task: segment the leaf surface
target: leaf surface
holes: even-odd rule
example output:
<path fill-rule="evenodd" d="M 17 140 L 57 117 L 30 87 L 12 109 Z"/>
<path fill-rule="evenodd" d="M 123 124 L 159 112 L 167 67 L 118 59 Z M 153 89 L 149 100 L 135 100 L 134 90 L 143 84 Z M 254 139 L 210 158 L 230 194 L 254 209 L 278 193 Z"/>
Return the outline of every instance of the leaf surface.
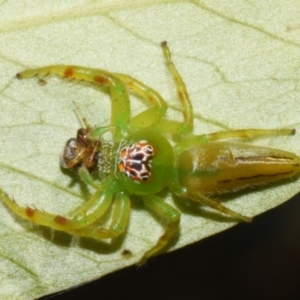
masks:
<path fill-rule="evenodd" d="M 272 6 L 260 2 L 244 1 L 228 2 L 220 1 L 77 1 L 3 1 L 0 5 L 0 50 L 1 56 L 0 93 L 0 186 L 19 203 L 61 215 L 66 214 L 86 201 L 89 191 L 75 178 L 59 169 L 58 158 L 67 139 L 74 136 L 81 125 L 73 110 L 75 101 L 91 125 L 103 126 L 109 124 L 110 104 L 107 95 L 92 87 L 72 81 L 48 78 L 44 87 L 37 85 L 35 79 L 19 81 L 13 76 L 22 69 L 55 64 L 81 65 L 131 75 L 158 91 L 170 104 L 169 118 L 180 119 L 179 104 L 172 79 L 166 68 L 159 44 L 163 40 L 167 40 L 172 51 L 174 62 L 186 83 L 195 111 L 195 134 L 208 133 L 224 129 L 261 128 L 294 128 L 300 132 L 299 117 L 300 113 L 299 90 L 300 25 L 299 21 L 300 5 L 298 1 L 273 1 Z M 141 255 L 154 244 L 162 232 L 159 222 L 137 201 L 133 205 L 129 227 L 125 236 L 110 245 L 73 237 L 31 224 L 15 216 L 4 205 L 0 205 L 0 299 L 26 299 L 38 297 L 89 281 L 137 262 Z M 182 212 L 180 236 L 171 249 L 179 248 L 221 231 L 235 224 L 206 208 L 194 211 L 165 194 L 166 201 Z M 240 194 L 226 201 L 227 206 L 245 215 L 253 216 L 281 204 L 299 191 L 299 179 L 284 184 L 261 190 Z M 300 153 L 300 134 L 290 137 L 263 138 L 248 142 Z M 132 114 L 144 110 L 144 104 L 132 97 Z M 126 249 L 134 254 L 126 259 L 121 254 Z"/>

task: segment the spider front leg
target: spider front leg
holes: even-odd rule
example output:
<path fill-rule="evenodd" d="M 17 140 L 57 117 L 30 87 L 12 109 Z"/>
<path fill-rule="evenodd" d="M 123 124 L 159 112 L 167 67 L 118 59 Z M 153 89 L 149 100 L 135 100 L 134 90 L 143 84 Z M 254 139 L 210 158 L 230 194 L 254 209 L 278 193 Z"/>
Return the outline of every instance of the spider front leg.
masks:
<path fill-rule="evenodd" d="M 75 235 L 97 239 L 102 239 L 113 238 L 124 232 L 127 225 L 130 213 L 130 201 L 128 197 L 125 193 L 116 191 L 118 188 L 113 180 L 109 179 L 103 184 L 102 188 L 97 190 L 88 202 L 84 205 L 71 217 L 66 217 L 50 213 L 33 208 L 20 206 L 3 191 L 0 189 L 0 195 L 4 203 L 19 216 L 32 222 L 52 228 L 56 230 L 63 231 Z M 114 196 L 114 203 L 112 221 L 109 229 L 94 225 L 93 223 L 101 218 L 107 211 L 111 205 Z"/>
<path fill-rule="evenodd" d="M 19 79 L 31 78 L 36 76 L 41 77 L 46 76 L 49 74 L 55 74 L 61 76 L 94 83 L 104 87 L 109 88 L 109 93 L 111 101 L 111 121 L 110 125 L 116 128 L 115 138 L 119 140 L 122 136 L 121 130 L 124 132 L 128 131 L 128 125 L 130 118 L 130 106 L 129 97 L 125 86 L 120 79 L 119 79 L 113 74 L 104 70 L 75 66 L 54 65 L 33 69 L 29 69 L 19 73 L 15 76 Z"/>
<path fill-rule="evenodd" d="M 111 126 L 116 126 L 117 133 L 114 138 L 121 138 L 121 130 L 128 131 L 129 122 L 133 128 L 142 127 L 154 127 L 163 132 L 176 133 L 187 133 L 192 131 L 193 127 L 193 109 L 184 83 L 174 64 L 171 59 L 171 54 L 166 42 L 162 42 L 161 45 L 166 62 L 175 82 L 178 96 L 181 102 L 183 111 L 184 121 L 180 122 L 163 118 L 168 107 L 165 101 L 156 91 L 130 76 L 123 74 L 115 74 L 99 69 L 95 69 L 76 66 L 53 65 L 34 69 L 29 69 L 19 73 L 15 76 L 19 79 L 31 78 L 36 76 L 43 77 L 49 74 L 55 74 L 64 77 L 95 83 L 109 88 L 112 106 L 111 109 Z M 156 107 L 150 108 L 134 117 L 130 121 L 130 107 L 128 95 L 126 87 L 132 92 L 149 101 Z"/>

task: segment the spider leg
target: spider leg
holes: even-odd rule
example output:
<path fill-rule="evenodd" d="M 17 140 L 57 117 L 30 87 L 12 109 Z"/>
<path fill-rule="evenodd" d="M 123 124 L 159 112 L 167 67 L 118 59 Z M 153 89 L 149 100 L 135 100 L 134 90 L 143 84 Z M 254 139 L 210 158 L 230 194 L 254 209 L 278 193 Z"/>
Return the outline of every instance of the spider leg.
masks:
<path fill-rule="evenodd" d="M 251 222 L 252 220 L 252 218 L 245 216 L 234 211 L 228 208 L 219 202 L 215 200 L 209 198 L 205 196 L 198 193 L 195 195 L 188 195 L 188 197 L 194 201 L 198 202 L 202 204 L 210 207 L 222 213 L 229 215 L 234 218 L 245 222 Z"/>
<path fill-rule="evenodd" d="M 79 235 L 80 236 L 92 238 L 97 240 L 102 239 L 114 238 L 122 234 L 126 229 L 128 222 L 130 214 L 130 200 L 128 196 L 122 192 L 118 192 L 115 196 L 112 219 L 111 224 L 109 228 L 105 228 L 101 226 L 95 224 L 91 224 L 90 226 L 80 228 L 76 230 L 68 233 Z"/>
<path fill-rule="evenodd" d="M 171 59 L 171 54 L 166 42 L 162 42 L 161 44 L 164 56 L 166 60 L 168 68 L 172 75 L 176 85 L 177 93 L 182 105 L 182 110 L 184 118 L 184 122 L 179 122 L 174 120 L 170 120 L 162 118 L 165 114 L 168 107 L 164 99 L 156 91 L 130 76 L 123 74 L 113 74 L 123 82 L 130 91 L 136 94 L 154 104 L 156 106 L 146 110 L 135 116 L 130 120 L 130 124 L 134 127 L 146 127 L 153 126 L 160 131 L 172 133 L 187 133 L 192 131 L 193 127 L 193 110 L 186 87 L 174 64 Z"/>
<path fill-rule="evenodd" d="M 128 94 L 126 88 L 130 90 L 153 103 L 156 106 L 148 109 L 134 117 L 129 123 L 134 127 L 148 127 L 153 125 L 160 131 L 172 133 L 184 133 L 191 132 L 193 127 L 193 109 L 184 83 L 171 59 L 171 54 L 166 42 L 161 43 L 164 56 L 168 67 L 175 81 L 179 98 L 182 104 L 184 118 L 184 122 L 180 122 L 172 120 L 163 119 L 168 106 L 162 97 L 154 90 L 135 79 L 127 75 L 121 74 L 113 74 L 104 70 L 75 66 L 55 65 L 32 69 L 28 69 L 15 75 L 20 79 L 31 78 L 37 76 L 42 77 L 51 74 L 55 74 L 64 77 L 72 78 L 98 84 L 102 86 L 110 89 L 110 95 L 112 104 L 111 113 L 111 126 L 116 126 L 119 131 L 114 138 L 118 139 L 121 138 L 121 129 L 127 131 L 130 118 L 130 106 Z"/>
<path fill-rule="evenodd" d="M 35 208 L 25 207 L 19 206 L 14 200 L 7 196 L 4 192 L 0 190 L 3 202 L 13 211 L 22 218 L 29 220 L 35 223 L 53 228 L 53 229 L 65 231 L 72 233 L 81 228 L 87 226 L 103 216 L 110 206 L 112 202 L 112 197 L 119 189 L 113 178 L 108 177 L 87 202 L 71 217 L 68 218 L 63 216 L 57 215 L 39 210 Z"/>
<path fill-rule="evenodd" d="M 147 260 L 147 259 L 160 253 L 168 244 L 172 239 L 178 232 L 178 229 L 180 221 L 180 213 L 175 209 L 171 206 L 166 203 L 160 198 L 156 196 L 151 195 L 145 196 L 143 198 L 145 205 L 153 211 L 157 213 L 165 222 L 166 220 L 167 227 L 164 234 L 159 238 L 156 245 L 145 253 L 141 259 L 138 264 L 143 265 Z"/>
<path fill-rule="evenodd" d="M 98 84 L 104 87 L 109 88 L 111 101 L 111 126 L 115 126 L 121 130 L 128 130 L 127 125 L 129 121 L 130 117 L 130 108 L 129 97 L 125 86 L 120 79 L 119 79 L 113 74 L 109 72 L 102 70 L 76 66 L 54 65 L 50 66 L 33 69 L 29 69 L 17 74 L 17 78 L 20 79 L 31 78 L 37 76 L 45 76 L 49 74 L 55 74 L 64 77 L 73 78 L 78 80 L 82 80 Z"/>
<path fill-rule="evenodd" d="M 245 216 L 234 211 L 228 208 L 224 205 L 217 201 L 203 195 L 197 192 L 192 192 L 186 191 L 186 188 L 182 187 L 178 182 L 170 186 L 172 191 L 177 195 L 180 197 L 186 197 L 190 199 L 203 205 L 208 206 L 222 213 L 229 215 L 234 218 L 240 220 L 244 222 L 251 222 L 252 218 Z"/>
<path fill-rule="evenodd" d="M 192 147 L 203 144 L 204 143 L 211 142 L 223 139 L 238 138 L 255 138 L 263 136 L 270 136 L 291 135 L 295 135 L 295 129 L 246 129 L 244 130 L 236 130 L 220 131 L 210 134 L 199 135 L 188 138 L 178 143 L 174 148 L 176 153 L 179 154 L 186 149 Z"/>
<path fill-rule="evenodd" d="M 165 115 L 168 106 L 167 104 L 160 94 L 153 89 L 147 86 L 141 82 L 130 76 L 125 74 L 113 74 L 117 77 L 122 81 L 131 92 L 147 100 L 156 106 L 154 106 L 144 111 L 133 117 L 130 121 L 131 126 L 135 128 L 140 127 L 148 127 L 156 123 L 161 117 Z"/>
<path fill-rule="evenodd" d="M 174 120 L 161 119 L 155 126 L 160 130 L 164 132 L 175 133 L 190 133 L 193 129 L 193 119 L 194 121 L 193 108 L 185 84 L 177 70 L 171 58 L 171 53 L 166 41 L 161 43 L 164 56 L 166 60 L 167 66 L 172 75 L 176 85 L 177 94 L 182 106 L 182 110 L 184 118 L 184 122 L 172 121 Z"/>

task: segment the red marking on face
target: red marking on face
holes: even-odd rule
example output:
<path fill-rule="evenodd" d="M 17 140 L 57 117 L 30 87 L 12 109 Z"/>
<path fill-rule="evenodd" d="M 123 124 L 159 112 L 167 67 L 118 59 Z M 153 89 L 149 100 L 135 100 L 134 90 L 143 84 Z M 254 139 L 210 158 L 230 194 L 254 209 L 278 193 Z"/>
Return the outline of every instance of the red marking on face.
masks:
<path fill-rule="evenodd" d="M 26 215 L 30 218 L 32 218 L 34 216 L 35 210 L 36 209 L 28 208 L 30 207 L 26 208 Z"/>
<path fill-rule="evenodd" d="M 104 77 L 100 76 L 95 76 L 94 79 L 95 82 L 98 83 L 103 84 L 101 85 L 106 85 L 108 84 L 108 80 Z"/>
<path fill-rule="evenodd" d="M 72 77 L 74 73 L 73 69 L 69 68 L 64 71 L 64 76 L 68 77 Z"/>
<path fill-rule="evenodd" d="M 68 219 L 64 217 L 58 215 L 58 217 L 57 215 L 54 219 L 54 221 L 60 225 L 65 225 L 67 223 Z"/>

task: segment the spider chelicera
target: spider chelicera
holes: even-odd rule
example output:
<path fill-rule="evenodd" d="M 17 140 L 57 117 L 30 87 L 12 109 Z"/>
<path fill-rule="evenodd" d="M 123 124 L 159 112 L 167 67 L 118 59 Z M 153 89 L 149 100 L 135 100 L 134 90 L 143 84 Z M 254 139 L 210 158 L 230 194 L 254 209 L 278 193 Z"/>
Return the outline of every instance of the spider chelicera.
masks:
<path fill-rule="evenodd" d="M 247 222 L 252 221 L 250 217 L 243 216 L 211 198 L 211 195 L 227 193 L 292 177 L 299 172 L 299 157 L 291 152 L 227 141 L 219 141 L 234 138 L 251 138 L 266 135 L 291 135 L 295 133 L 293 129 L 270 130 L 254 129 L 222 131 L 209 134 L 193 135 L 193 109 L 184 83 L 171 59 L 171 54 L 166 42 L 161 44 L 167 66 L 173 77 L 182 108 L 183 122 L 167 119 L 165 116 L 168 106 L 164 99 L 154 90 L 128 75 L 113 73 L 101 70 L 75 66 L 54 65 L 35 69 L 29 69 L 17 74 L 19 79 L 45 76 L 51 74 L 91 82 L 107 88 L 111 99 L 111 121 L 108 126 L 91 128 L 84 119 L 85 127 L 78 130 L 77 137 L 68 141 L 60 159 L 61 166 L 77 172 L 84 183 L 95 188 L 94 194 L 73 216 L 69 217 L 53 214 L 28 207 L 21 207 L 5 193 L 1 191 L 1 197 L 5 204 L 20 216 L 33 222 L 72 234 L 97 239 L 114 238 L 124 233 L 130 216 L 130 195 L 137 195 L 142 198 L 146 207 L 155 212 L 166 222 L 166 230 L 153 247 L 144 253 L 138 264 L 142 265 L 149 258 L 163 251 L 178 231 L 180 220 L 180 213 L 156 194 L 167 187 L 170 192 L 178 196 L 188 198 L 199 203 L 209 206 L 238 220 Z M 128 93 L 136 94 L 150 102 L 153 106 L 133 117 L 130 116 L 130 105 Z M 106 228 L 95 222 L 105 214 L 112 205 L 111 225 Z M 166 136 L 170 136 L 174 133 L 182 139 L 172 147 Z M 101 183 L 94 181 L 91 172 L 101 172 Z M 113 143 L 107 143 L 104 136 L 107 132 L 112 135 Z"/>

